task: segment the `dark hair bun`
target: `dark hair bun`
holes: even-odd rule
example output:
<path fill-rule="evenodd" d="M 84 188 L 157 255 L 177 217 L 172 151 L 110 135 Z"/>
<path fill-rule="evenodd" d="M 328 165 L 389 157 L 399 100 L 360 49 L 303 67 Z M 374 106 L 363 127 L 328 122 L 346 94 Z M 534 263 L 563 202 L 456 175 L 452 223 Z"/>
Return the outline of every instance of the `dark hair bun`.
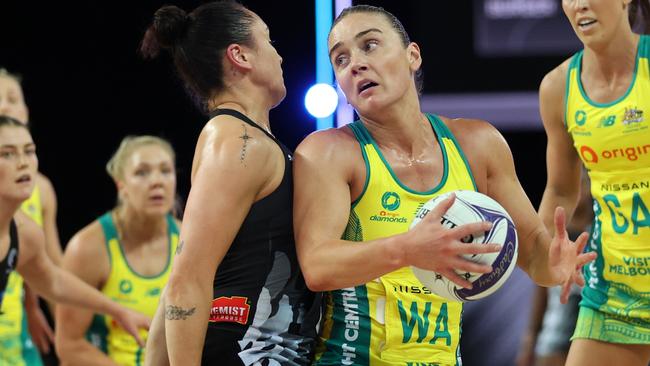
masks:
<path fill-rule="evenodd" d="M 187 14 L 184 10 L 174 6 L 163 6 L 155 12 L 153 22 L 144 35 L 140 48 L 141 55 L 146 58 L 155 58 L 159 53 L 160 49 L 173 49 L 183 36 L 187 28 L 188 18 Z"/>
<path fill-rule="evenodd" d="M 172 48 L 184 34 L 188 20 L 187 14 L 184 10 L 174 6 L 163 6 L 155 12 L 154 17 L 153 27 L 155 31 L 157 40 L 162 48 Z"/>

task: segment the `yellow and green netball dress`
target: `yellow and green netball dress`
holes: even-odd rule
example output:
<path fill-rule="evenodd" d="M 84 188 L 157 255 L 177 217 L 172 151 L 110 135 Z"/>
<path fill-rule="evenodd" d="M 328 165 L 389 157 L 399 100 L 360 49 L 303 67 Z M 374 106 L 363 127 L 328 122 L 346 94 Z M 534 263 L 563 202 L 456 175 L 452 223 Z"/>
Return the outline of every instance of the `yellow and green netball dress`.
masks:
<path fill-rule="evenodd" d="M 406 267 L 385 275 L 365 285 L 329 292 L 325 306 L 325 315 L 319 348 L 316 357 L 316 365 L 455 365 L 459 363 L 459 344 L 462 303 L 448 301 L 433 294 L 415 278 L 410 268 Z M 437 116 L 429 115 L 429 120 L 438 138 L 444 161 L 444 172 L 439 185 L 427 192 L 416 192 L 401 183 L 390 167 L 370 134 L 359 120 L 350 126 L 360 144 L 366 165 L 367 176 L 363 193 L 351 206 L 349 221 L 342 239 L 354 241 L 367 241 L 407 232 L 417 209 L 430 199 L 440 194 L 455 190 L 476 190 L 472 175 L 463 154 L 451 133 Z"/>
<path fill-rule="evenodd" d="M 8 282 L 0 311 L 0 365 L 7 366 L 40 366 L 42 363 L 39 352 L 35 347 L 29 334 L 23 301 L 23 278 L 14 270 L 9 276 Z M 42 227 L 43 223 L 42 210 L 39 187 L 35 186 L 31 196 L 21 206 L 21 210 L 39 225 Z"/>
<path fill-rule="evenodd" d="M 100 217 L 99 221 L 103 228 L 111 267 L 109 276 L 101 291 L 108 297 L 126 307 L 151 317 L 154 316 L 163 288 L 167 283 L 171 268 L 172 259 L 177 247 L 179 235 L 177 226 L 172 216 L 167 216 L 169 242 L 168 253 L 168 261 L 162 272 L 155 276 L 142 276 L 135 272 L 129 265 L 122 249 L 111 214 L 107 213 Z M 88 340 L 103 351 L 116 363 L 123 366 L 138 366 L 144 364 L 144 349 L 138 346 L 133 337 L 116 324 L 110 316 L 96 315 L 87 336 Z M 145 341 L 147 332 L 142 329 L 140 335 Z"/>
<path fill-rule="evenodd" d="M 580 313 L 574 337 L 594 339 L 615 343 L 650 344 L 650 115 L 650 37 L 640 36 L 634 76 L 626 94 L 617 100 L 606 104 L 596 103 L 589 98 L 582 86 L 580 77 L 583 52 L 579 52 L 572 58 L 568 74 L 566 101 L 566 118 L 567 128 L 573 139 L 575 147 L 591 178 L 591 192 L 594 198 L 595 217 L 588 250 L 597 252 L 599 258 L 584 268 L 587 283 L 583 290 Z"/>

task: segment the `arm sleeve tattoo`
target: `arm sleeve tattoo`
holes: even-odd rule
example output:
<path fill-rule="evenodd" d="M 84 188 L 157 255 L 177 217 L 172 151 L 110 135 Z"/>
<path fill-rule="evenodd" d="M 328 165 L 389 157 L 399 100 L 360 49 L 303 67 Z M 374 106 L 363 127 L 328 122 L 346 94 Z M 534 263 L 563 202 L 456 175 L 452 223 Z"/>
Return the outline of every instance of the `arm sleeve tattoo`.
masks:
<path fill-rule="evenodd" d="M 196 309 L 194 306 L 190 309 L 184 309 L 180 307 L 172 305 L 168 305 L 165 309 L 165 318 L 168 320 L 185 320 L 194 314 Z"/>

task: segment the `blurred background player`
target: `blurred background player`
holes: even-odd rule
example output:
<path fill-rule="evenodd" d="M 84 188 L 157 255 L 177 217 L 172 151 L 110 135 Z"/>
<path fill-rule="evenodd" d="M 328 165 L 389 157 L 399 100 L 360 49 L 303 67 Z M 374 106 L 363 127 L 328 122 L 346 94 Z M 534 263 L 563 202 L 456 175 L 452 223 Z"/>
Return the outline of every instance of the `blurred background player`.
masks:
<path fill-rule="evenodd" d="M 124 139 L 106 166 L 106 170 L 115 182 L 118 193 L 118 205 L 78 232 L 68 243 L 63 260 L 63 267 L 90 285 L 98 289 L 106 296 L 140 313 L 153 317 L 160 297 L 168 279 L 174 254 L 177 248 L 180 222 L 171 215 L 176 189 L 175 154 L 170 144 L 161 138 L 150 136 L 129 136 Z M 59 357 L 64 365 L 115 365 L 134 366 L 143 364 L 146 356 L 143 350 L 130 335 L 114 323 L 110 317 L 94 314 L 90 311 L 76 307 L 60 305 L 57 310 L 56 344 Z"/>
<path fill-rule="evenodd" d="M 632 31 L 642 13 L 645 18 L 645 33 L 649 29 L 650 2 L 646 0 L 562 0 L 562 6 L 566 17 L 583 45 L 583 49 L 548 73 L 539 87 L 541 116 L 547 135 L 547 183 L 539 211 L 548 229 L 553 231 L 553 209 L 557 206 L 565 207 L 569 218 L 572 214 L 579 199 L 581 166 L 587 169 L 591 183 L 590 191 L 594 199 L 594 218 L 588 251 L 598 253 L 598 259 L 583 269 L 587 285 L 583 288 L 579 314 L 566 365 L 621 365 L 646 366 L 650 360 L 650 264 L 650 179 L 650 122 L 648 115 L 650 108 L 650 36 L 637 34 Z M 561 302 L 567 302 L 569 288 L 563 288 Z"/>
<path fill-rule="evenodd" d="M 50 344 L 54 341 L 53 332 L 44 313 L 39 305 L 38 297 L 27 286 L 23 286 L 21 275 L 14 271 L 10 276 L 0 319 L 0 359 L 10 365 L 19 366 L 23 365 L 36 366 L 44 364 L 38 351 L 43 353 L 45 364 L 56 364 L 56 357 L 51 350 Z M 21 206 L 22 211 L 44 229 L 47 254 L 55 265 L 60 265 L 62 254 L 58 233 L 56 220 L 57 202 L 56 195 L 50 180 L 39 172 L 36 177 L 36 184 L 32 194 Z M 0 68 L 0 115 L 9 116 L 23 123 L 27 124 L 29 120 L 29 112 L 25 100 L 19 76 L 8 72 L 5 68 Z M 50 310 L 54 310 L 54 305 L 50 303 Z"/>
<path fill-rule="evenodd" d="M 26 126 L 12 117 L 0 116 L 0 306 L 1 306 L 8 278 L 12 271 L 18 271 L 33 288 L 51 301 L 60 302 L 86 307 L 103 314 L 109 314 L 142 345 L 143 341 L 138 333 L 140 328 L 149 328 L 149 319 L 145 316 L 132 311 L 107 298 L 68 272 L 54 265 L 44 251 L 44 236 L 41 228 L 19 210 L 21 203 L 30 196 L 35 185 L 38 163 L 35 145 Z"/>

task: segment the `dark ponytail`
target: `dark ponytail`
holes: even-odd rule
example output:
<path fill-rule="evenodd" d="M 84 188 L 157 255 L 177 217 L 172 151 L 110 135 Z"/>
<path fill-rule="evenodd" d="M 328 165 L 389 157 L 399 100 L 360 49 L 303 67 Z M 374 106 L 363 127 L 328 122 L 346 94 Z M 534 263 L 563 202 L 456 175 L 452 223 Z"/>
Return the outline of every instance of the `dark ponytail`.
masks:
<path fill-rule="evenodd" d="M 634 30 L 640 33 L 646 34 L 650 34 L 650 0 L 634 0 L 630 3 L 629 16 L 629 20 L 631 25 Z"/>
<path fill-rule="evenodd" d="M 153 23 L 147 30 L 142 41 L 141 50 L 142 55 L 146 58 L 155 58 L 159 53 L 161 49 L 172 49 L 181 39 L 185 32 L 188 21 L 187 13 L 182 9 L 175 6 L 163 6 L 155 12 Z"/>
<path fill-rule="evenodd" d="M 234 1 L 225 0 L 207 3 L 200 6 L 188 14 L 184 10 L 174 6 L 163 6 L 155 12 L 153 22 L 144 35 L 140 49 L 141 54 L 146 58 L 153 58 L 157 56 L 161 49 L 168 50 L 173 58 L 178 74 L 183 81 L 189 94 L 204 108 L 207 100 L 224 89 L 222 58 L 227 47 L 232 44 L 241 44 L 253 47 L 251 28 L 254 21 L 254 15 L 242 5 Z"/>

